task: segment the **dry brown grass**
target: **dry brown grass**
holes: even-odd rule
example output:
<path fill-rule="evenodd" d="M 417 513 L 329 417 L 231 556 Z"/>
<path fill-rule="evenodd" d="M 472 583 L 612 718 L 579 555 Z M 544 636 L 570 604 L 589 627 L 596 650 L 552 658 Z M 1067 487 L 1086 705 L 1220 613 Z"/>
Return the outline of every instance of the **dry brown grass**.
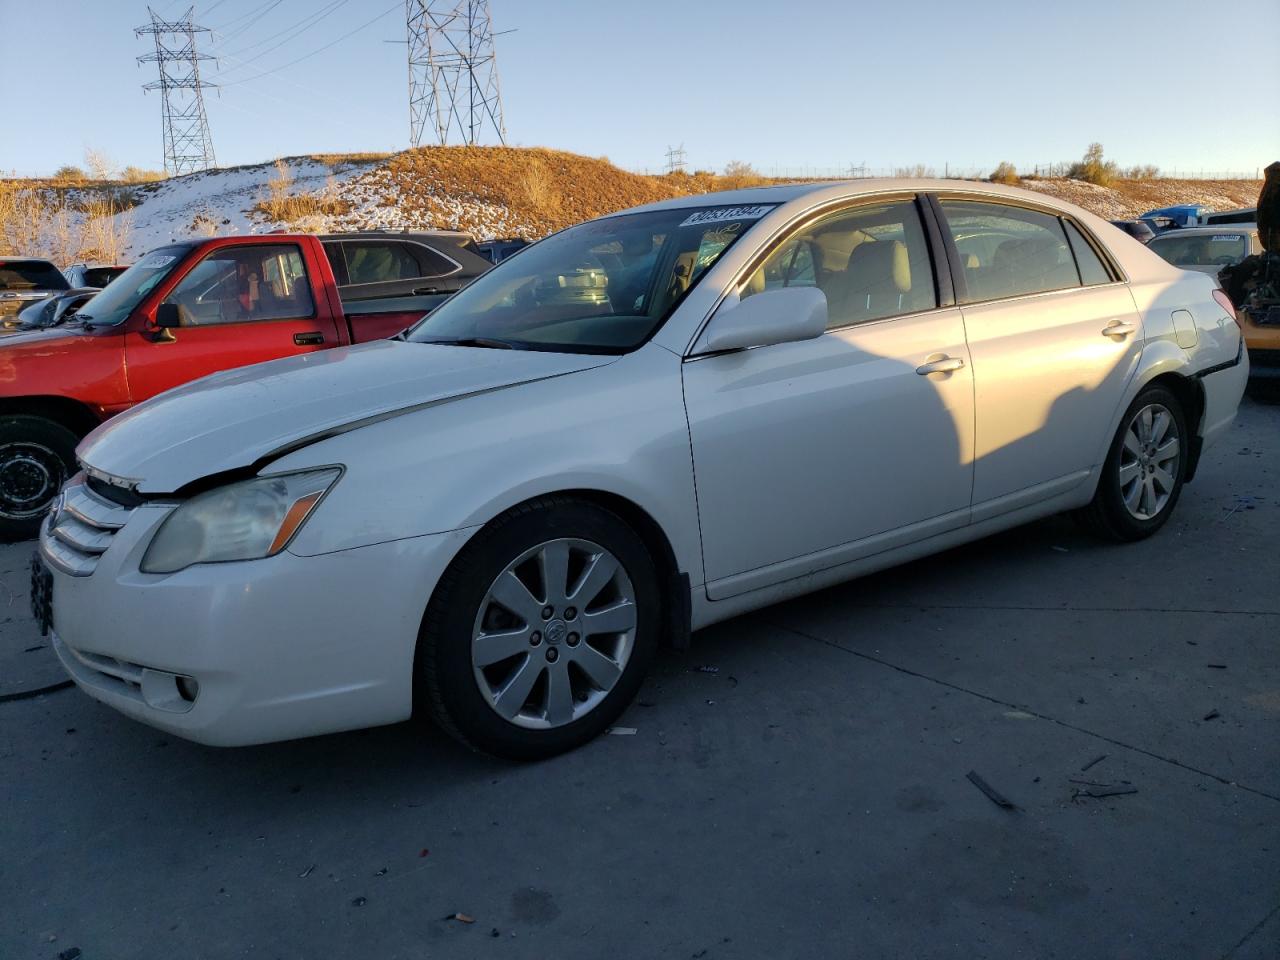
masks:
<path fill-rule="evenodd" d="M 679 196 L 769 182 L 759 177 L 726 178 L 707 173 L 652 176 L 629 173 L 614 166 L 605 158 L 593 158 L 542 148 L 478 147 L 425 147 L 394 155 L 385 163 L 389 180 L 399 189 L 397 204 L 407 221 L 429 223 L 443 228 L 470 229 L 470 224 L 458 221 L 453 199 L 507 208 L 515 221 L 528 225 L 530 235 L 539 236 L 581 221 L 635 205 Z"/>
<path fill-rule="evenodd" d="M 333 196 L 333 181 L 329 181 L 326 190 L 329 196 L 303 193 L 293 193 L 294 178 L 287 162 L 282 159 L 276 161 L 274 174 L 267 182 L 268 196 L 255 204 L 253 210 L 271 221 L 287 224 L 296 224 L 303 221 L 313 222 L 318 218 L 343 215 L 351 209 L 350 201 Z"/>
<path fill-rule="evenodd" d="M 325 153 L 308 155 L 311 159 L 340 171 L 358 165 L 368 165 L 381 162 L 389 158 L 392 154 L 385 152 L 376 152 L 338 153 Z"/>
<path fill-rule="evenodd" d="M 128 191 L 105 189 L 72 191 L 56 189 L 43 181 L 0 181 L 0 254 L 46 257 L 61 266 L 80 260 L 121 261 L 132 229 L 132 207 L 134 199 Z"/>

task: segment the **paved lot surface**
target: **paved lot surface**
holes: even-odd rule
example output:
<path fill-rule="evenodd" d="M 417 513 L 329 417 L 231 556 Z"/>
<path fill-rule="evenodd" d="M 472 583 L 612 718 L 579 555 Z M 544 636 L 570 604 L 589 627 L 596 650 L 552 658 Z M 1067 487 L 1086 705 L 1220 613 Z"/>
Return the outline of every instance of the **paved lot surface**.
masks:
<path fill-rule="evenodd" d="M 129 722 L 71 689 L 0 705 L 0 958 L 52 958 L 76 946 L 86 959 L 135 957 L 661 957 L 1268 958 L 1280 952 L 1280 408 L 1247 404 L 1232 435 L 1212 452 L 1170 525 L 1151 542 L 1101 547 L 1060 518 L 702 631 L 687 654 L 668 653 L 622 723 L 637 729 L 542 765 L 514 766 L 467 754 L 438 733 L 405 726 L 228 752 L 194 746 Z M 25 545 L 0 552 L 0 696 L 60 680 L 55 664 L 25 617 Z M 965 778 L 972 769 L 1020 808 L 1000 809 Z M 1103 784 L 1138 791 L 1095 799 Z"/>

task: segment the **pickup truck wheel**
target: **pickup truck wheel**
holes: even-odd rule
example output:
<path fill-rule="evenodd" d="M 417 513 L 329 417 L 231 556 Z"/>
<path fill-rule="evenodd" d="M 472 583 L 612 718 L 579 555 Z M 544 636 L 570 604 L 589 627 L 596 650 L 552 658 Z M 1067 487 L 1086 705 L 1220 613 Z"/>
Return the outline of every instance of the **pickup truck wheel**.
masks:
<path fill-rule="evenodd" d="M 1106 459 L 1093 501 L 1077 514 L 1084 526 L 1103 538 L 1119 541 L 1135 541 L 1150 536 L 1167 522 L 1180 496 L 1185 476 L 1189 435 L 1180 401 L 1170 390 L 1158 385 L 1143 390 L 1126 411 Z"/>
<path fill-rule="evenodd" d="M 75 449 L 78 439 L 74 433 L 56 422 L 38 416 L 13 416 L 0 419 L 0 539 L 7 542 L 35 537 L 52 500 L 75 468 Z"/>
<path fill-rule="evenodd" d="M 662 631 L 661 598 L 655 565 L 642 539 L 619 516 L 597 505 L 564 497 L 548 497 L 517 507 L 492 522 L 465 547 L 442 577 L 424 617 L 417 650 L 418 687 L 440 725 L 471 748 L 509 759 L 530 760 L 551 756 L 587 742 L 613 723 L 637 693 Z"/>

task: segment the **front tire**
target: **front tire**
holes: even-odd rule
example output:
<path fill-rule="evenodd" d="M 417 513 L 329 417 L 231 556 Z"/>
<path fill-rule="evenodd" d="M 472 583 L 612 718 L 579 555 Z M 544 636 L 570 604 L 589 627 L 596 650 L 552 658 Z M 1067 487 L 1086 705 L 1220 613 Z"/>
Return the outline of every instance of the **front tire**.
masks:
<path fill-rule="evenodd" d="M 570 750 L 594 738 L 612 724 L 636 695 L 657 646 L 663 622 L 658 573 L 644 541 L 618 515 L 594 503 L 563 497 L 545 497 L 512 509 L 486 526 L 461 552 L 442 577 L 426 611 L 419 637 L 416 670 L 419 703 L 425 699 L 441 727 L 474 749 L 508 759 L 535 760 Z"/>
<path fill-rule="evenodd" d="M 0 418 L 0 540 L 8 542 L 35 537 L 51 503 L 75 468 L 75 448 L 79 439 L 74 433 L 57 422 L 38 416 L 21 415 Z"/>
<path fill-rule="evenodd" d="M 1092 502 L 1077 514 L 1085 526 L 1097 535 L 1114 541 L 1131 542 L 1151 536 L 1167 522 L 1179 498 L 1185 478 L 1190 436 L 1181 403 L 1175 394 L 1166 387 L 1155 385 L 1143 390 L 1126 411 L 1110 449 Z"/>

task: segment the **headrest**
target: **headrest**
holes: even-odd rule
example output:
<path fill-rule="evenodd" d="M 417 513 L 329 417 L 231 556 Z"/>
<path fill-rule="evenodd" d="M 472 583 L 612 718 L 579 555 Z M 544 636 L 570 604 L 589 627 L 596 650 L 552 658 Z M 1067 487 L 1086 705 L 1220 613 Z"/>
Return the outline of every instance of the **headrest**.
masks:
<path fill-rule="evenodd" d="M 869 291 L 875 287 L 889 284 L 900 293 L 908 292 L 911 288 L 910 262 L 906 246 L 900 240 L 867 242 L 856 247 L 850 257 L 848 272 L 854 288 L 860 291 Z"/>

